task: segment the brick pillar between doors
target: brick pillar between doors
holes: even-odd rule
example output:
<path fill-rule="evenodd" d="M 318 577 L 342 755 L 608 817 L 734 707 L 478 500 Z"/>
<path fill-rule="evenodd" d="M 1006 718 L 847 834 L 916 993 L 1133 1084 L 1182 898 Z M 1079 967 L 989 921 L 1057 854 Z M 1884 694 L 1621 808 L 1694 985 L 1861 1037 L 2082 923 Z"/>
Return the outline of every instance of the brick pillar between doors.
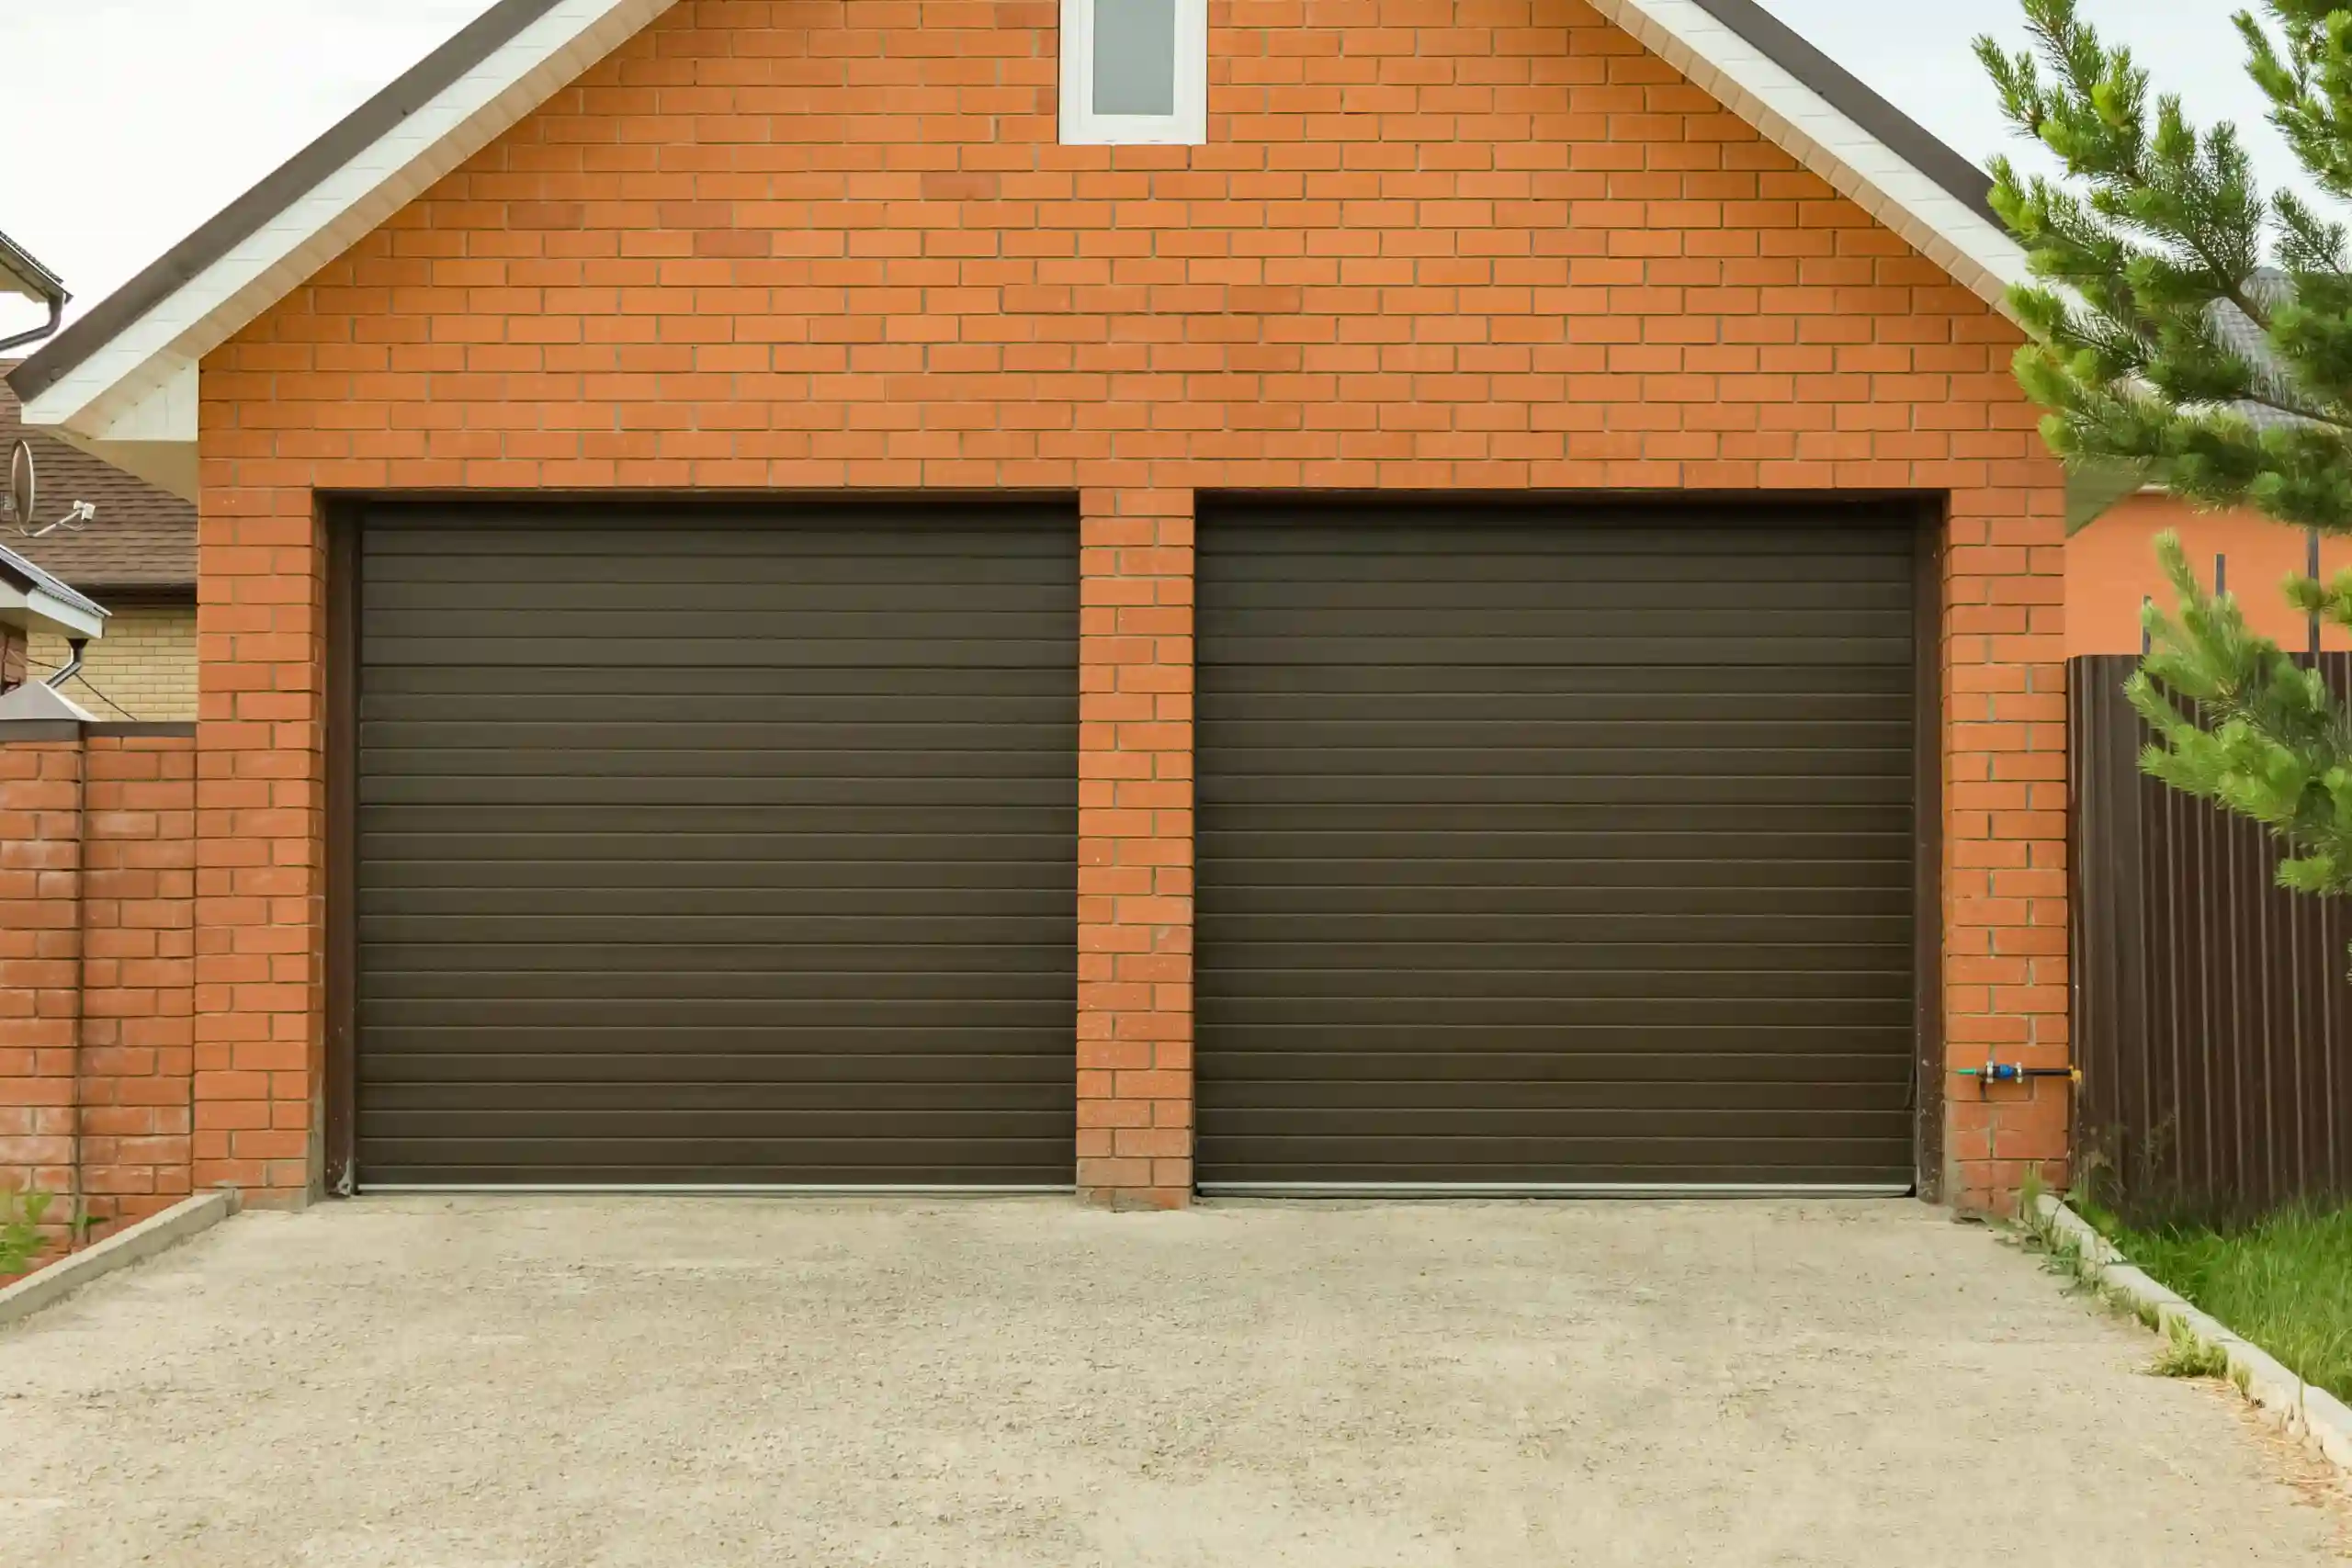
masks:
<path fill-rule="evenodd" d="M 1177 1208 L 1189 1201 L 1193 1180 L 1193 522 L 1191 492 L 1091 489 L 1082 494 L 1080 666 L 1077 1183 L 1083 1199 L 1114 1206 Z"/>

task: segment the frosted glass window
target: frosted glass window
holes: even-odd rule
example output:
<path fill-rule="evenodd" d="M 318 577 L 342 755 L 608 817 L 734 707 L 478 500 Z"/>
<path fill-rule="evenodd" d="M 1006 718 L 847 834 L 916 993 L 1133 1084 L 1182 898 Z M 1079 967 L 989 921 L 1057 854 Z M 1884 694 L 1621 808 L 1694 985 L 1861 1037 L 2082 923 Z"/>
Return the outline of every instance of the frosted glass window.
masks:
<path fill-rule="evenodd" d="M 1207 0 L 1061 0 L 1059 138 L 1064 143 L 1102 145 L 1199 145 L 1206 141 Z"/>
<path fill-rule="evenodd" d="M 1175 0 L 1094 0 L 1092 110 L 1099 115 L 1170 116 L 1175 111 Z"/>

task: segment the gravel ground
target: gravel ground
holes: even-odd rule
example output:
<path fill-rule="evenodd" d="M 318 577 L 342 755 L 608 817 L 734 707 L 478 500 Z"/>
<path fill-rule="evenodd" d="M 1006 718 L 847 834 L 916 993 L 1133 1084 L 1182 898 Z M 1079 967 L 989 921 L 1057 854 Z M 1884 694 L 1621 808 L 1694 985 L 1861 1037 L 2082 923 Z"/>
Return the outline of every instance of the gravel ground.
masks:
<path fill-rule="evenodd" d="M 1173 1215 L 1097 1213 L 1060 1201 L 950 1203 L 398 1198 L 244 1215 L 0 1335 L 0 1562 L 59 1568 L 136 1563 L 209 1568 L 685 1568 L 751 1563 L 1163 1568 L 1554 1568 L 1560 1564 L 2075 1567 L 2336 1562 L 2346 1547 L 2344 1500 L 2211 1389 L 2143 1375 L 2155 1341 L 2085 1304 L 1993 1234 L 1915 1204 L 1209 1206 Z"/>

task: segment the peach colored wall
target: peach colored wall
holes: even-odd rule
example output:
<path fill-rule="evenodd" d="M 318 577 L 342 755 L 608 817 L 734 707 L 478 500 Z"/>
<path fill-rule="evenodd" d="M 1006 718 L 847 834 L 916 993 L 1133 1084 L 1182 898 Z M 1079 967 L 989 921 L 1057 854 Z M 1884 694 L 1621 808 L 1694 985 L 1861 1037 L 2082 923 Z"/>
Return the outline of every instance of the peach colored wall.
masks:
<path fill-rule="evenodd" d="M 2157 564 L 2152 540 L 2166 528 L 2179 533 L 2200 576 L 2209 585 L 2214 581 L 2216 558 L 2226 559 L 2226 586 L 2236 595 L 2252 626 L 2293 652 L 2308 648 L 2309 625 L 2287 604 L 2278 588 L 2286 577 L 2307 570 L 2306 533 L 2246 512 L 2205 513 L 2165 494 L 2144 494 L 2129 498 L 2070 539 L 2066 551 L 2066 646 L 2068 656 L 2140 651 L 2141 607 L 2146 596 L 2168 606 L 2174 596 Z M 2352 539 L 2323 538 L 2321 562 L 2324 578 L 2352 567 Z M 2323 647 L 2330 650 L 2352 649 L 2352 635 L 2331 626 L 2324 629 Z"/>

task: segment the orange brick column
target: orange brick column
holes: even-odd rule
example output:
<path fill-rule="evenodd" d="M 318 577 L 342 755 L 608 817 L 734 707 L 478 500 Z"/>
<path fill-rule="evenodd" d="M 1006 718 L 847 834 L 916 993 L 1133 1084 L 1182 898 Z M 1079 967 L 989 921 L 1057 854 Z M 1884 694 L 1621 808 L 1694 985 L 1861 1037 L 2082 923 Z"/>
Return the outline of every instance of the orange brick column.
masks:
<path fill-rule="evenodd" d="M 83 1189 L 88 1215 L 100 1222 L 131 1222 L 167 1207 L 191 1192 L 195 852 L 195 742 L 192 735 L 93 735 L 86 740 L 80 1099 Z"/>
<path fill-rule="evenodd" d="M 1086 1200 L 1115 1206 L 1178 1207 L 1189 1201 L 1193 1179 L 1193 525 L 1191 491 L 1089 490 L 1082 497 L 1080 668 L 1077 1182 Z"/>
<path fill-rule="evenodd" d="M 65 739 L 17 741 L 0 732 L 0 1188 L 37 1187 L 65 1199 L 77 1194 L 93 1240 L 114 1223 L 145 1217 L 190 1192 L 194 742 L 188 734 L 139 733 L 147 727 L 92 726 Z M 51 1212 L 62 1243 L 70 1212 L 62 1203 Z"/>
<path fill-rule="evenodd" d="M 313 1191 L 318 1166 L 312 1148 L 323 1062 L 324 674 L 324 538 L 310 489 L 262 481 L 286 470 L 235 457 L 234 433 L 206 431 L 199 541 L 194 1174 L 197 1188 L 236 1184 L 253 1203 L 300 1203 Z"/>
<path fill-rule="evenodd" d="M 83 837 L 83 745 L 80 739 L 0 740 L 0 1187 L 14 1191 L 31 1186 L 60 1196 L 73 1192 L 74 1076 L 80 1006 L 81 931 L 78 916 Z M 70 1216 L 62 1202 L 49 1216 L 60 1224 Z"/>
<path fill-rule="evenodd" d="M 2041 1067 L 2070 1062 L 2066 886 L 2067 832 L 2063 492 L 2038 454 L 2009 489 L 1955 492 L 1944 565 L 1945 772 L 1944 987 L 1947 1067 L 1984 1065 L 1988 1056 Z M 2055 1186 L 2065 1180 L 2071 1087 L 2061 1078 L 1980 1089 L 1948 1073 L 1944 1198 L 1962 1209 L 2010 1209 L 2027 1172 L 2036 1170 Z"/>

